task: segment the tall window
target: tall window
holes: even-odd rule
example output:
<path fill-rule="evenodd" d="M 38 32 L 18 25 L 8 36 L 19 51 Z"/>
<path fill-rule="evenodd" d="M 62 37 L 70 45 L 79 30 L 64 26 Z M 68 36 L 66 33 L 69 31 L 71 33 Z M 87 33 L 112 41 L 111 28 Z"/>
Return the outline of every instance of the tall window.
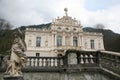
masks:
<path fill-rule="evenodd" d="M 91 49 L 95 49 L 94 40 L 90 40 L 90 45 Z"/>
<path fill-rule="evenodd" d="M 62 46 L 62 36 L 57 36 L 57 47 Z"/>
<path fill-rule="evenodd" d="M 78 41 L 76 36 L 74 36 L 73 39 L 73 46 L 76 47 L 78 46 Z"/>
<path fill-rule="evenodd" d="M 40 47 L 41 45 L 41 37 L 36 37 L 36 47 Z"/>

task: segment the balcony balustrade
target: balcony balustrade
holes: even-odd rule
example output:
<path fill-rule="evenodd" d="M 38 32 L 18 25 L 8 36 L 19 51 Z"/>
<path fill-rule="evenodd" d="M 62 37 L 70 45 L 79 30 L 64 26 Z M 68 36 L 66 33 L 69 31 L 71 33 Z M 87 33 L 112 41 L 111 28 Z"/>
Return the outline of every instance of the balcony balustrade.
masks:
<path fill-rule="evenodd" d="M 28 70 L 26 71 L 32 70 L 34 71 L 35 70 L 39 71 L 40 70 L 54 71 L 56 68 L 56 71 L 60 71 L 66 69 L 78 69 L 82 68 L 89 69 L 87 68 L 92 69 L 90 68 L 95 69 L 96 67 L 100 69 L 104 69 L 102 68 L 109 70 L 109 71 L 114 73 L 118 75 L 119 77 L 120 75 L 120 54 L 118 53 L 109 52 L 105 51 L 76 51 L 68 50 L 64 56 L 58 57 L 28 57 L 27 60 L 26 66 L 22 69 L 24 70 Z M 6 70 L 2 67 L 3 62 L 3 58 L 5 57 L 1 56 L 0 57 L 0 71 L 2 70 Z"/>

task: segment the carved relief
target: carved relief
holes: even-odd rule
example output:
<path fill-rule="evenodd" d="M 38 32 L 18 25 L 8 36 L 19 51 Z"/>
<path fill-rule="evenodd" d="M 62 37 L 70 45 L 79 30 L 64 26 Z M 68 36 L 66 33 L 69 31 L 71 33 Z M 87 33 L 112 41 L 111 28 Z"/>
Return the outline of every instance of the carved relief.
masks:
<path fill-rule="evenodd" d="M 68 54 L 68 64 L 77 64 L 77 57 L 76 53 L 72 53 Z"/>

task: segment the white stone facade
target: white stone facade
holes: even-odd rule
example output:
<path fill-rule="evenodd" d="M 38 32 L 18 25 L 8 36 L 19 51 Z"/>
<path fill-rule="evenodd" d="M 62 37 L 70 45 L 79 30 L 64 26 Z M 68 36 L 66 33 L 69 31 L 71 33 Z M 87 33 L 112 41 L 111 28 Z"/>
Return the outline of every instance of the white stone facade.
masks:
<path fill-rule="evenodd" d="M 50 24 L 49 28 L 42 28 L 44 29 L 38 28 L 28 28 L 26 29 L 25 38 L 26 43 L 27 47 L 26 55 L 29 56 L 39 56 L 54 57 L 60 55 L 58 54 L 64 55 L 65 51 L 69 49 L 84 50 L 89 50 L 87 51 L 96 50 L 104 50 L 103 37 L 102 33 L 98 33 L 84 32 L 82 29 L 81 23 L 75 19 L 72 19 L 67 13 L 67 9 L 65 9 L 65 16 L 64 16 L 61 18 L 53 19 L 51 25 Z"/>

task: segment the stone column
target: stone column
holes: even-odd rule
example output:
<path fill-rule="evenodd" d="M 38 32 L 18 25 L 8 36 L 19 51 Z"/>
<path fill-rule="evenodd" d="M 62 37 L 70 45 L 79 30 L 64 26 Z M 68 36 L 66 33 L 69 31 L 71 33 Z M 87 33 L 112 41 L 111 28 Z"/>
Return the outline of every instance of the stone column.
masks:
<path fill-rule="evenodd" d="M 80 37 L 81 39 L 81 49 L 83 49 L 84 45 L 83 38 L 82 34 Z"/>
<path fill-rule="evenodd" d="M 52 47 L 54 47 L 54 41 L 55 43 L 54 38 L 54 33 L 52 33 L 52 41 L 51 41 L 52 43 Z"/>
<path fill-rule="evenodd" d="M 55 33 L 54 45 L 56 48 L 57 46 L 57 34 Z"/>
<path fill-rule="evenodd" d="M 69 45 L 73 46 L 73 33 L 71 33 L 71 43 L 70 41 L 71 44 Z"/>
<path fill-rule="evenodd" d="M 63 32 L 63 38 L 62 41 L 63 39 L 62 45 L 65 46 L 65 32 Z"/>
<path fill-rule="evenodd" d="M 82 46 L 81 45 L 80 33 L 78 36 L 78 47 Z"/>

